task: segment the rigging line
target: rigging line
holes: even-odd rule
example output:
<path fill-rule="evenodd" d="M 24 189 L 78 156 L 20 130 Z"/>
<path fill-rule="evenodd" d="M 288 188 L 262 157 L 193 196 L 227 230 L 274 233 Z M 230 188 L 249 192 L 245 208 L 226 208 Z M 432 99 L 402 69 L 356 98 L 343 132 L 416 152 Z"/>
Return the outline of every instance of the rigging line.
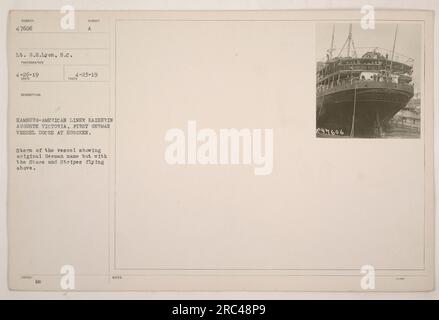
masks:
<path fill-rule="evenodd" d="M 354 100 L 353 109 L 352 122 L 351 126 L 350 137 L 354 137 L 355 123 L 356 104 L 357 86 L 357 84 L 355 84 L 354 91 Z"/>

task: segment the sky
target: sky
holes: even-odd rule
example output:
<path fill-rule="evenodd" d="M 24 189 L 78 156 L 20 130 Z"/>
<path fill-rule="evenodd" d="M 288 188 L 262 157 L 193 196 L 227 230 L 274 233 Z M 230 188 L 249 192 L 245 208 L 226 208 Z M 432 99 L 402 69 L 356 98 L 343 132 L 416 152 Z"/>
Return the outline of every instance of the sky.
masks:
<path fill-rule="evenodd" d="M 422 51 L 422 25 L 419 23 L 403 22 L 398 24 L 398 31 L 395 46 L 395 55 L 400 54 L 414 59 L 414 66 L 413 75 L 415 86 L 419 88 L 420 80 L 421 55 Z M 354 22 L 352 25 L 352 36 L 356 48 L 367 47 L 380 47 L 390 51 L 392 50 L 396 27 L 396 23 L 387 23 L 381 22 L 375 24 L 375 29 L 363 30 L 359 22 Z M 327 51 L 330 48 L 332 35 L 333 23 L 319 23 L 316 27 L 316 59 L 324 62 Z M 333 52 L 337 56 L 348 35 L 349 23 L 336 23 L 335 28 L 334 47 L 339 49 Z M 346 49 L 345 49 L 342 55 L 346 55 Z"/>

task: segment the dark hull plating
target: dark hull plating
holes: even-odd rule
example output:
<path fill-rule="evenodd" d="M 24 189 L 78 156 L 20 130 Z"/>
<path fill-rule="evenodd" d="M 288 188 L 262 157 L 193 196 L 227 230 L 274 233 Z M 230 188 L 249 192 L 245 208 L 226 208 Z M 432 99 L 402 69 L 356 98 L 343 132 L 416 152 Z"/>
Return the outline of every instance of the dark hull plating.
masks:
<path fill-rule="evenodd" d="M 406 106 L 409 101 L 413 96 L 413 86 L 405 84 L 385 83 L 370 81 L 363 81 L 358 83 L 342 85 L 322 91 L 317 93 L 317 110 L 316 117 L 317 127 L 327 132 L 342 132 L 343 135 L 351 135 L 357 137 L 374 137 L 382 135 L 385 128 L 391 118 L 400 110 Z"/>

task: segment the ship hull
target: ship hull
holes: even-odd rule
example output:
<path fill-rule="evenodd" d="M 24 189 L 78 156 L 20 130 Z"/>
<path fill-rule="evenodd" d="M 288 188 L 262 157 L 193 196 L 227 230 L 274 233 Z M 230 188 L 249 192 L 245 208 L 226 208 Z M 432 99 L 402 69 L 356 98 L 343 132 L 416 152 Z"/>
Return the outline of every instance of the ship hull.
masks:
<path fill-rule="evenodd" d="M 317 95 L 317 108 L 316 119 L 318 131 L 323 136 L 328 135 L 332 135 L 336 132 L 340 135 L 344 135 L 358 137 L 374 137 L 383 136 L 387 125 L 390 119 L 400 110 L 406 106 L 409 101 L 413 96 L 413 87 L 405 85 L 389 83 L 366 83 L 345 85 L 341 87 L 328 90 Z"/>

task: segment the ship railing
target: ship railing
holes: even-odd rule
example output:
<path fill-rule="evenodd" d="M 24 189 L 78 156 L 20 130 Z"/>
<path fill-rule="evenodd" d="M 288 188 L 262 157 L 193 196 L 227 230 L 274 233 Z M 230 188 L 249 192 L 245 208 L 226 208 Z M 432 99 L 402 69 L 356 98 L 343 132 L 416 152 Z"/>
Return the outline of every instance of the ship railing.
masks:
<path fill-rule="evenodd" d="M 389 86 L 397 88 L 398 87 L 404 90 L 413 91 L 414 89 L 413 85 L 408 83 L 399 83 L 391 81 L 390 78 L 382 78 L 374 80 L 372 79 L 363 79 L 356 77 L 346 80 L 334 81 L 328 84 L 324 85 L 320 85 L 316 87 L 317 92 L 332 91 L 336 91 L 340 89 L 346 89 L 356 87 L 354 86 L 361 87 L 366 87 L 371 84 L 375 84 L 379 83 L 382 87 Z"/>
<path fill-rule="evenodd" d="M 375 53 L 380 55 L 384 58 L 391 60 L 392 58 L 392 50 L 380 47 L 356 47 L 354 53 L 349 56 L 352 58 L 361 58 L 364 54 L 369 53 Z M 414 59 L 403 54 L 395 51 L 393 53 L 393 61 L 399 62 L 413 67 Z M 341 50 L 334 47 L 334 52 L 338 52 Z M 322 59 L 318 61 L 324 61 L 327 59 L 322 57 Z M 333 56 L 334 59 L 337 56 Z M 344 56 L 339 56 L 342 57 Z"/>
<path fill-rule="evenodd" d="M 413 67 L 414 59 L 396 51 L 393 52 L 393 60 L 392 57 L 392 50 L 390 50 L 380 47 L 358 47 L 360 48 L 356 48 L 357 53 L 357 57 L 361 57 L 365 54 L 369 52 L 375 52 L 379 53 L 383 56 L 390 60 L 391 59 L 394 61 L 406 64 Z"/>

